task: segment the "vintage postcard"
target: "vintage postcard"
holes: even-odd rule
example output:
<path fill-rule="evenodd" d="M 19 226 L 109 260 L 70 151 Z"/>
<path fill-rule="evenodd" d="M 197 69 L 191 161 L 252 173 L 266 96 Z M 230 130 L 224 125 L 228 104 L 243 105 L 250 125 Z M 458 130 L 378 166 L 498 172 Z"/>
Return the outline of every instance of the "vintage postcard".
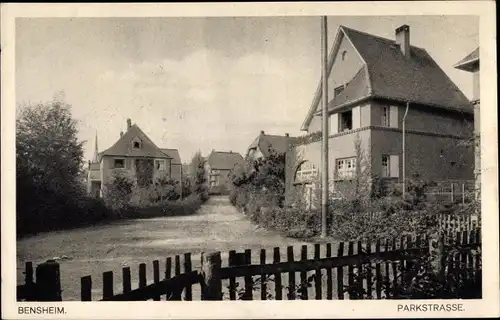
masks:
<path fill-rule="evenodd" d="M 11 4 L 1 5 L 2 162 L 2 319 L 119 319 L 272 318 L 476 317 L 499 316 L 498 197 L 495 3 L 491 1 L 373 2 L 313 3 Z"/>

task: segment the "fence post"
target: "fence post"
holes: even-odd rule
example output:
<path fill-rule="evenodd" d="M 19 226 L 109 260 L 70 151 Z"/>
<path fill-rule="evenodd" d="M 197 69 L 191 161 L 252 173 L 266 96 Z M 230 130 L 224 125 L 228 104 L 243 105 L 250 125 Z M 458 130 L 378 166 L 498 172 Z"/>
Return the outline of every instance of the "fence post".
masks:
<path fill-rule="evenodd" d="M 451 186 L 451 190 L 450 194 L 451 198 L 451 202 L 453 205 L 454 201 L 454 185 L 452 181 Z"/>
<path fill-rule="evenodd" d="M 465 203 L 465 185 L 466 184 L 462 183 L 462 205 L 466 204 Z"/>
<path fill-rule="evenodd" d="M 445 277 L 445 266 L 446 258 L 444 252 L 444 235 L 442 231 L 432 234 L 429 238 L 429 252 L 431 260 L 432 271 L 439 281 L 444 281 Z"/>
<path fill-rule="evenodd" d="M 37 266 L 36 271 L 36 301 L 62 301 L 61 291 L 60 274 L 60 267 L 58 263 L 54 260 L 46 260 L 48 261 Z"/>
<path fill-rule="evenodd" d="M 221 252 L 214 252 L 212 253 L 202 253 L 201 256 L 202 284 L 202 300 L 222 300 L 222 282 L 220 277 L 221 263 Z"/>

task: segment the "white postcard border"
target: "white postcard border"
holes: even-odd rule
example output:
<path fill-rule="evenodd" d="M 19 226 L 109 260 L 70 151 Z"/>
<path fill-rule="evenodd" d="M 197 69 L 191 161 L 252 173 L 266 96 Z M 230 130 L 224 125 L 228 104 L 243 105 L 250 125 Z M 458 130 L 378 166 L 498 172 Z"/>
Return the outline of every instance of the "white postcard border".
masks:
<path fill-rule="evenodd" d="M 418 318 L 437 317 L 472 317 L 499 316 L 499 297 L 498 188 L 497 136 L 496 57 L 495 3 L 491 1 L 417 1 L 413 2 L 273 3 L 248 3 L 124 4 L 1 4 L 1 42 L 2 46 L 1 65 L 2 105 L 1 130 L 2 234 L 2 317 L 9 319 L 84 319 L 88 318 L 111 319 L 123 319 L 146 318 L 154 319 L 173 318 L 185 319 L 204 318 L 216 319 L 223 318 L 371 318 L 386 317 L 393 318 L 414 317 Z M 480 15 L 481 103 L 482 197 L 483 225 L 482 229 L 483 263 L 483 299 L 479 300 L 391 301 L 260 301 L 238 302 L 110 302 L 104 303 L 82 302 L 43 303 L 17 303 L 15 295 L 16 278 L 15 223 L 15 62 L 15 38 L 14 17 L 156 17 L 179 16 L 247 16 L 320 15 L 336 16 L 355 15 L 418 15 Z M 398 305 L 421 304 L 425 303 L 440 304 L 453 303 L 462 305 L 465 311 L 449 312 L 412 312 L 398 311 Z M 19 314 L 19 306 L 64 307 L 65 314 Z"/>

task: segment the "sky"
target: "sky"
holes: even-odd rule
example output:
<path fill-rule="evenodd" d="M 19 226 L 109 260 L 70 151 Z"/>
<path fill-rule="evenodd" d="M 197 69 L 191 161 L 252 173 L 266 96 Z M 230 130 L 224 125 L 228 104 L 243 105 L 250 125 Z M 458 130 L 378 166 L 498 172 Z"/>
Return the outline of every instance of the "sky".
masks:
<path fill-rule="evenodd" d="M 126 128 L 126 119 L 130 118 L 161 148 L 178 148 L 183 162 L 188 162 L 198 149 L 206 157 L 212 150 L 240 152 L 244 156 L 247 148 L 262 130 L 270 134 L 301 136 L 300 127 L 309 109 L 321 75 L 320 17 L 296 17 L 124 18 L 17 18 L 16 26 L 16 105 L 48 102 L 56 96 L 63 99 L 72 106 L 72 114 L 79 123 L 79 138 L 85 141 L 85 160 L 91 159 L 94 151 L 94 138 L 98 136 L 99 152 L 111 147 Z M 403 16 L 385 17 L 363 16 L 329 16 L 328 21 L 328 41 L 330 49 L 340 25 L 394 40 L 394 30 L 405 23 L 410 26 L 410 44 L 425 48 L 458 87 L 470 98 L 472 94 L 472 74 L 452 68 L 454 64 L 479 46 L 478 18 L 471 16 Z"/>

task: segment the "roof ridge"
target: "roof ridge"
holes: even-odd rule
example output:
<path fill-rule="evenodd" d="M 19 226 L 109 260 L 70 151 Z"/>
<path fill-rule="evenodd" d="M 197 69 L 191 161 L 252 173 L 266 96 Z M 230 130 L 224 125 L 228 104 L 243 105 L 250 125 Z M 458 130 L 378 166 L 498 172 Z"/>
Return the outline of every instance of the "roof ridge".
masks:
<path fill-rule="evenodd" d="M 367 36 L 381 40 L 386 42 L 390 42 L 394 44 L 396 44 L 396 40 L 394 39 L 387 38 L 380 36 L 372 34 L 362 31 L 341 25 L 340 27 L 346 29 L 350 31 L 356 32 L 362 35 Z M 424 50 L 426 49 L 412 44 L 410 42 L 410 47 L 418 49 Z"/>

